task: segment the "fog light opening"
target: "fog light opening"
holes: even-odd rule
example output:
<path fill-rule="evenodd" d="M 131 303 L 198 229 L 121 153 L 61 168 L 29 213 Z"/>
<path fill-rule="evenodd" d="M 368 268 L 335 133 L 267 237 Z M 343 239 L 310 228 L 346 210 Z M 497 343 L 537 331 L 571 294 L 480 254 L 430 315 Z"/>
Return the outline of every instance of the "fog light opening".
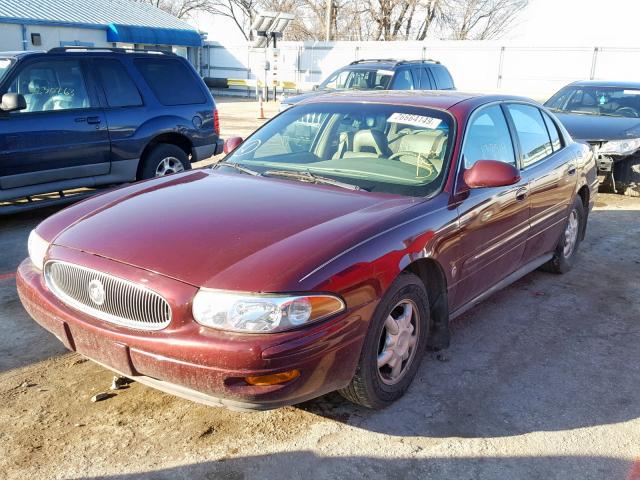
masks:
<path fill-rule="evenodd" d="M 292 380 L 296 378 L 300 375 L 300 371 L 296 369 L 290 371 L 267 375 L 259 376 L 248 376 L 244 378 L 247 384 L 255 386 L 268 386 L 281 384 Z"/>

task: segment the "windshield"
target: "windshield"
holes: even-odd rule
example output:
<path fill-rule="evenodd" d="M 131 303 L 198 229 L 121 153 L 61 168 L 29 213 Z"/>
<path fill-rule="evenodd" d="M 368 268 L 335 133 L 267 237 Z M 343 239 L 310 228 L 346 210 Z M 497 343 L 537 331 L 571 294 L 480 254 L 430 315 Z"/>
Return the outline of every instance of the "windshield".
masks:
<path fill-rule="evenodd" d="M 320 89 L 328 90 L 351 89 L 363 90 L 382 89 L 388 89 L 394 73 L 393 70 L 377 69 L 344 69 L 333 73 L 325 81 L 320 84 Z"/>
<path fill-rule="evenodd" d="M 0 82 L 8 72 L 12 64 L 12 59 L 0 57 Z"/>
<path fill-rule="evenodd" d="M 224 160 L 267 176 L 282 176 L 282 172 L 301 172 L 308 176 L 316 176 L 351 185 L 367 191 L 416 196 L 427 196 L 438 190 L 446 173 L 451 149 L 453 124 L 451 118 L 447 113 L 431 109 L 391 105 L 326 103 L 306 105 L 289 109 L 272 120 L 250 137 Z"/>
<path fill-rule="evenodd" d="M 574 86 L 562 89 L 549 99 L 545 104 L 548 108 L 560 112 L 576 113 L 588 115 L 601 115 L 636 118 L 640 117 L 640 89 L 613 87 L 579 86 Z"/>

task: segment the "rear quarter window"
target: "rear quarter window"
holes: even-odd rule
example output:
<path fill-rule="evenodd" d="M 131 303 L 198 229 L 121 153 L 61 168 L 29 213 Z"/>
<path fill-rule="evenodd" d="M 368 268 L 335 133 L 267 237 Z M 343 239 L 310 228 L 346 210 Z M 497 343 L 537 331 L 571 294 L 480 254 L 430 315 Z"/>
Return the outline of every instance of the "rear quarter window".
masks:
<path fill-rule="evenodd" d="M 447 70 L 443 67 L 439 65 L 436 65 L 430 68 L 433 75 L 438 89 L 454 89 L 454 84 L 452 78 Z"/>
<path fill-rule="evenodd" d="M 142 100 L 136 86 L 121 63 L 117 60 L 109 59 L 101 59 L 96 63 L 98 75 L 101 81 L 105 94 L 108 105 L 112 107 L 138 106 L 142 105 Z"/>
<path fill-rule="evenodd" d="M 196 79 L 191 70 L 178 59 L 164 58 L 152 59 L 143 58 L 135 60 L 135 65 L 161 104 L 169 106 L 195 104 L 202 104 L 206 102 L 206 98 L 197 79 Z"/>

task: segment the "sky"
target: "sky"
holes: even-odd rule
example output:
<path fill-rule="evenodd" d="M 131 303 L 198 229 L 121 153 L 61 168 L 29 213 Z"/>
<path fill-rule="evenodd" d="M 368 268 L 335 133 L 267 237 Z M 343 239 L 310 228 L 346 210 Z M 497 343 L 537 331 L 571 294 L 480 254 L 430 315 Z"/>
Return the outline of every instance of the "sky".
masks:
<path fill-rule="evenodd" d="M 637 34 L 637 20 L 640 16 L 640 0 L 530 0 L 528 6 L 518 19 L 516 25 L 505 35 L 504 39 L 528 45 L 583 46 L 622 46 L 635 47 L 640 46 Z M 244 39 L 232 21 L 223 17 L 201 14 L 190 22 L 196 27 L 208 33 L 208 39 L 229 45 L 244 44 Z"/>

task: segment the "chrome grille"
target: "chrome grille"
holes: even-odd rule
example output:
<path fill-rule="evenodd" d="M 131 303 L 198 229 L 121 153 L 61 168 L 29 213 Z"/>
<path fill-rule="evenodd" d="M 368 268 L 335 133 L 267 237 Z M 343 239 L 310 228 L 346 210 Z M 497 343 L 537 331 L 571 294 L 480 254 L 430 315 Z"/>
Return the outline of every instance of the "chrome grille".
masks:
<path fill-rule="evenodd" d="M 167 327 L 171 320 L 171 310 L 169 304 L 162 296 L 138 284 L 91 269 L 66 262 L 50 261 L 45 265 L 45 279 L 50 290 L 63 302 L 78 310 L 111 323 L 127 327 L 144 330 L 157 330 Z M 94 288 L 90 294 L 90 287 Z"/>

